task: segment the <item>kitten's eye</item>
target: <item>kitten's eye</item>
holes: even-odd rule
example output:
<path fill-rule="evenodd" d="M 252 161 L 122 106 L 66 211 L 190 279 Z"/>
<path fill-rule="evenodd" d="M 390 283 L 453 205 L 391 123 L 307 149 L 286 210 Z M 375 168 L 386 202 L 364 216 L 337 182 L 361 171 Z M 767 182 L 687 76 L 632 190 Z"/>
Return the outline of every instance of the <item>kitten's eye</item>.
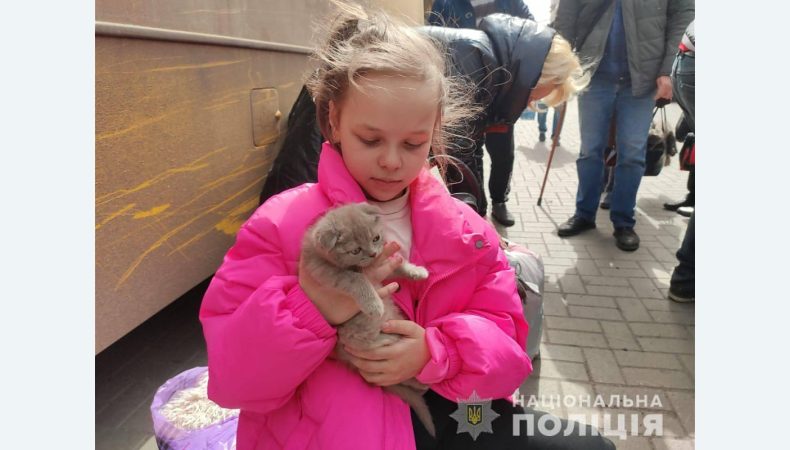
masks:
<path fill-rule="evenodd" d="M 380 235 L 376 235 L 373 240 L 374 244 L 375 242 L 379 242 L 381 238 L 380 239 Z"/>
<path fill-rule="evenodd" d="M 363 248 L 359 247 L 352 251 L 351 250 L 351 254 L 356 255 L 360 254 Z"/>

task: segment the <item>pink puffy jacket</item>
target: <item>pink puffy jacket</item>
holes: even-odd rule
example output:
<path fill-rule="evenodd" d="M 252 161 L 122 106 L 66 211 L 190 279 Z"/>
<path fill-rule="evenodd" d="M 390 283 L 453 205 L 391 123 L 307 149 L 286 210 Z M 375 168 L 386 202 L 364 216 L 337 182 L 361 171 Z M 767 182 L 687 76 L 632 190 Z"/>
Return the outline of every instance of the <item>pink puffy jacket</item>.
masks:
<path fill-rule="evenodd" d="M 207 345 L 210 376 L 208 397 L 225 408 L 241 408 L 237 440 L 238 449 L 415 449 L 409 407 L 399 398 L 365 382 L 361 376 L 328 357 L 336 344 L 336 334 L 298 285 L 297 272 L 301 240 L 306 229 L 329 208 L 352 202 L 365 202 L 362 190 L 349 174 L 338 152 L 326 142 L 321 151 L 317 184 L 306 184 L 272 197 L 256 211 L 238 232 L 237 238 L 214 277 L 203 300 L 200 316 Z M 431 275 L 425 281 L 405 283 L 393 297 L 409 319 L 424 327 L 431 358 L 416 378 L 451 401 L 468 398 L 474 389 L 481 398 L 505 398 L 511 395 L 533 368 L 524 350 L 528 329 L 516 289 L 514 274 L 498 244 L 498 238 L 493 228 L 464 204 L 453 199 L 438 180 L 424 169 L 410 187 L 413 239 L 410 257 L 413 263 L 427 267 Z"/>

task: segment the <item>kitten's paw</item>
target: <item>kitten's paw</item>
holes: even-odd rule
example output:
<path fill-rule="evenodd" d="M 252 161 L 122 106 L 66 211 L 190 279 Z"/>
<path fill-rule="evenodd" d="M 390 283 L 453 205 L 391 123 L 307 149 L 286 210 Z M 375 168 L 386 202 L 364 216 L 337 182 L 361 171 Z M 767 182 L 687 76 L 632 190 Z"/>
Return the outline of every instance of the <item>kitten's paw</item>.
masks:
<path fill-rule="evenodd" d="M 404 267 L 405 275 L 409 278 L 415 280 L 424 280 L 428 278 L 429 274 L 426 268 L 419 266 L 411 265 L 408 267 Z"/>

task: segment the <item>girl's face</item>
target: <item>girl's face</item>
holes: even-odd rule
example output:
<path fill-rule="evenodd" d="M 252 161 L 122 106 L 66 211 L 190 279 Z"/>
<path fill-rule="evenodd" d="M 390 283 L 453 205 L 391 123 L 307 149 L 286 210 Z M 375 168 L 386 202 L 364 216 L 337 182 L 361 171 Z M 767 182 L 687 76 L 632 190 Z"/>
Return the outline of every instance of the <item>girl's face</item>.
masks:
<path fill-rule="evenodd" d="M 351 85 L 338 105 L 330 101 L 329 112 L 332 140 L 340 145 L 343 160 L 350 173 L 370 199 L 377 201 L 388 201 L 400 196 L 425 165 L 438 119 L 437 86 L 414 79 L 378 74 L 370 74 L 358 81 L 363 91 Z"/>

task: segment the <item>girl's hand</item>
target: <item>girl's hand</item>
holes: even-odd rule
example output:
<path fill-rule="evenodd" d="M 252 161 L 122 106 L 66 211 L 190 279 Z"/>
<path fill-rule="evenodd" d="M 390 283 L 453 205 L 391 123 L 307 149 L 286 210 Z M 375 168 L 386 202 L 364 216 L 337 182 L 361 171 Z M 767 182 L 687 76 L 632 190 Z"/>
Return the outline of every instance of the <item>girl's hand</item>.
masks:
<path fill-rule="evenodd" d="M 346 351 L 351 354 L 351 362 L 359 369 L 360 373 L 367 382 L 380 386 L 387 386 L 397 384 L 414 377 L 420 372 L 430 359 L 430 353 L 425 340 L 425 329 L 416 323 L 408 320 L 390 320 L 381 327 L 383 332 L 403 335 L 402 339 L 392 344 L 369 350 L 360 350 L 345 346 Z"/>
<path fill-rule="evenodd" d="M 303 267 L 303 261 L 300 260 L 298 274 L 300 286 L 330 325 L 336 326 L 347 321 L 359 312 L 359 307 L 353 297 L 341 290 L 319 284 Z M 395 242 L 386 244 L 382 252 L 370 266 L 362 272 L 377 290 L 380 298 L 393 294 L 398 288 L 398 284 L 393 282 L 382 287 L 381 283 L 403 262 L 399 255 L 392 257 L 400 248 Z"/>

